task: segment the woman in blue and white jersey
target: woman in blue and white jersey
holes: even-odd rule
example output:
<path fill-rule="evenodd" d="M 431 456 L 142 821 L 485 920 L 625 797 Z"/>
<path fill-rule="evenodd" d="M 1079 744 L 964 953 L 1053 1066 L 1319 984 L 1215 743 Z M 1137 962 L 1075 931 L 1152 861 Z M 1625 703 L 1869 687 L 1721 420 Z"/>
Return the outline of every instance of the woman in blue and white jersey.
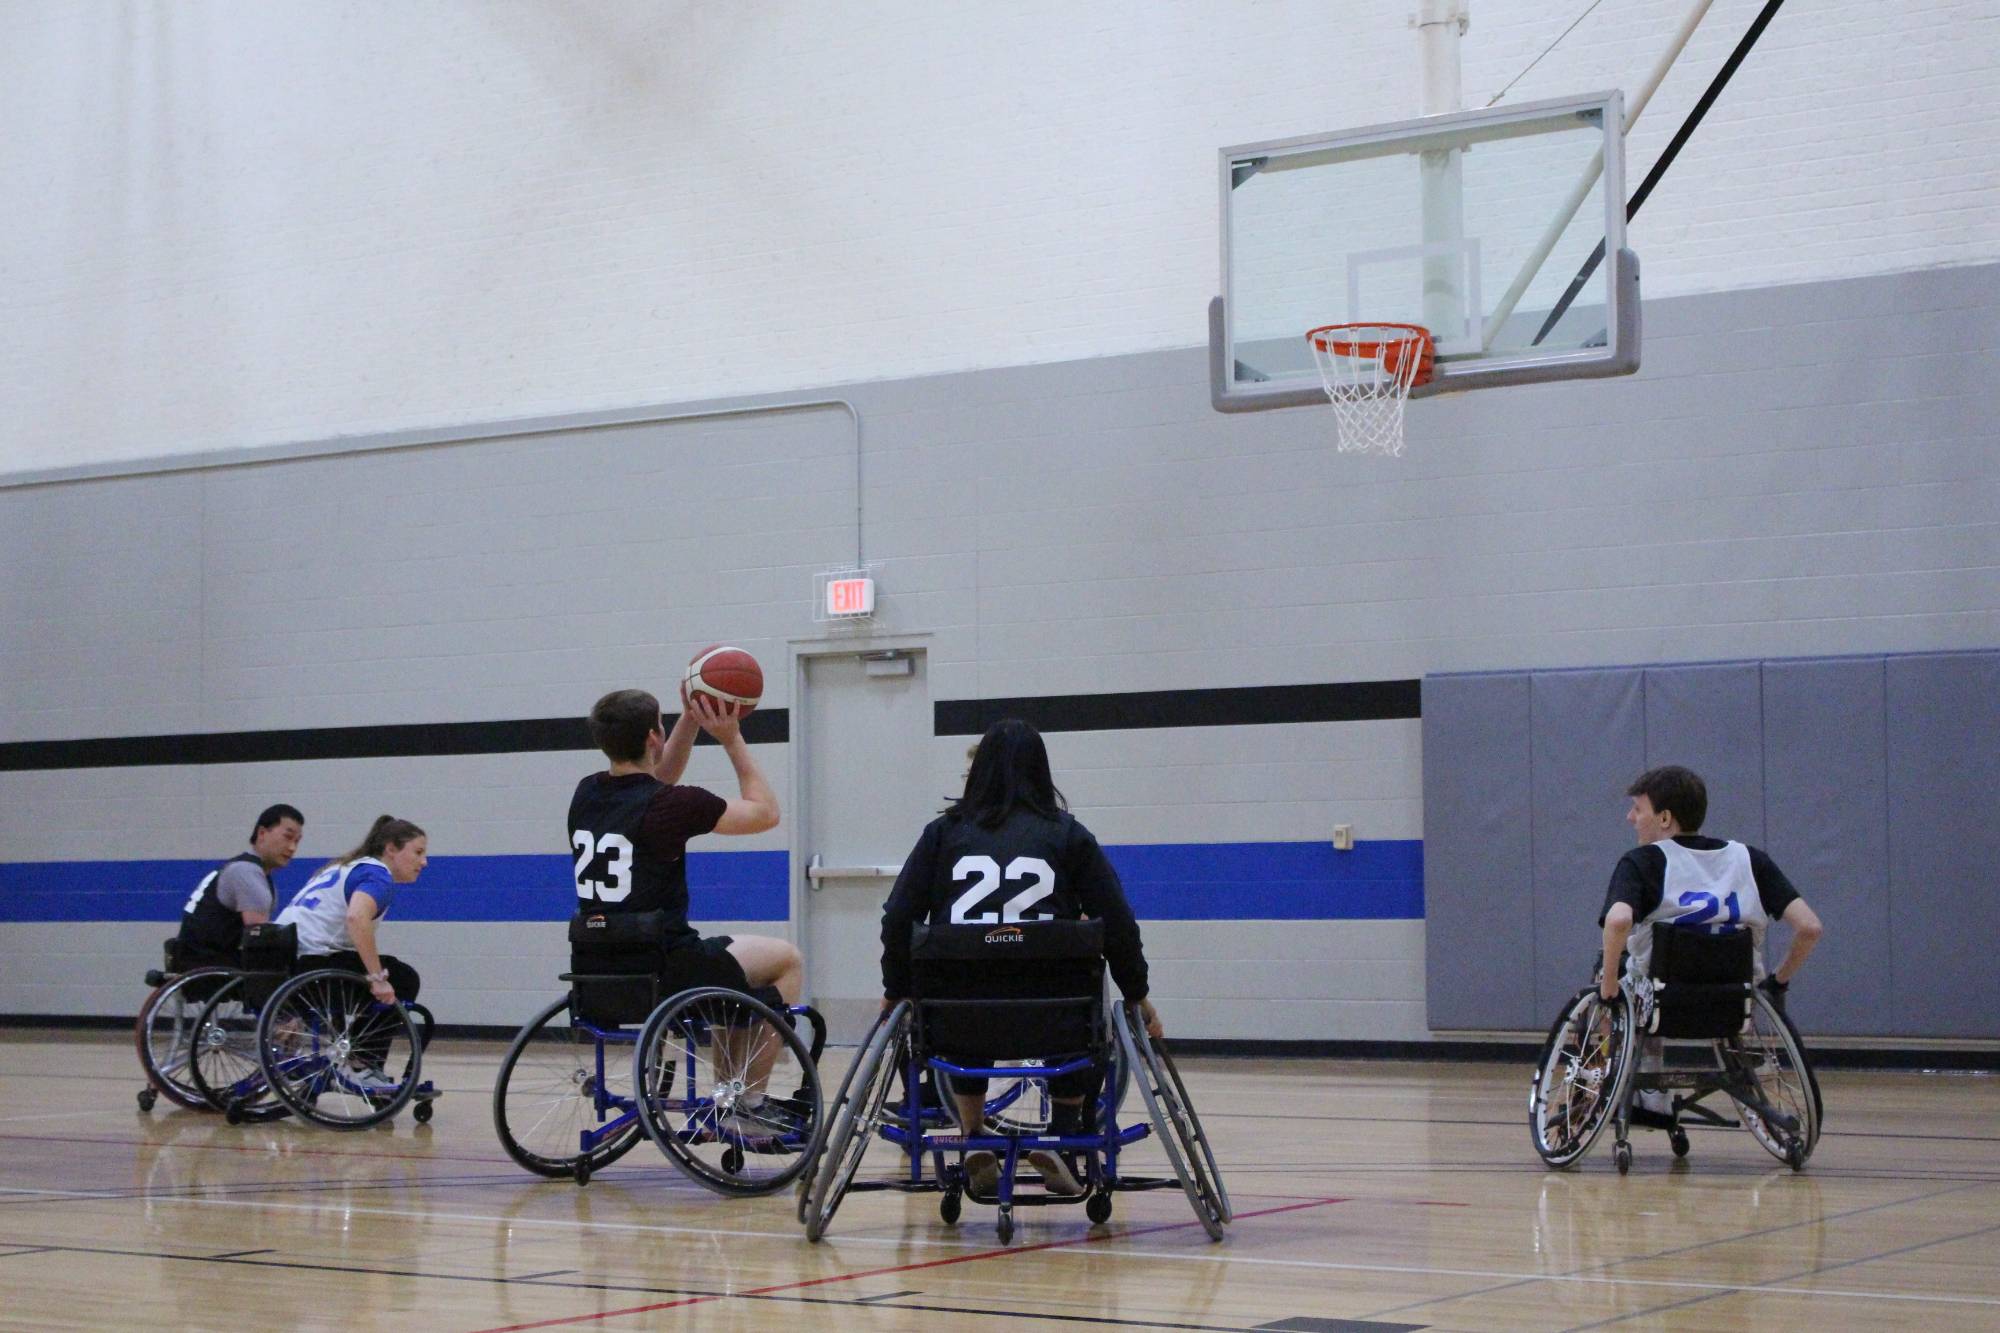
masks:
<path fill-rule="evenodd" d="M 331 967 L 364 974 L 375 999 L 383 1004 L 415 1000 L 421 984 L 417 970 L 395 958 L 380 954 L 377 943 L 377 923 L 388 911 L 399 885 L 414 882 L 427 864 L 427 834 L 412 822 L 384 814 L 375 821 L 362 843 L 346 855 L 327 864 L 309 880 L 278 917 L 279 924 L 297 927 L 300 971 Z"/>

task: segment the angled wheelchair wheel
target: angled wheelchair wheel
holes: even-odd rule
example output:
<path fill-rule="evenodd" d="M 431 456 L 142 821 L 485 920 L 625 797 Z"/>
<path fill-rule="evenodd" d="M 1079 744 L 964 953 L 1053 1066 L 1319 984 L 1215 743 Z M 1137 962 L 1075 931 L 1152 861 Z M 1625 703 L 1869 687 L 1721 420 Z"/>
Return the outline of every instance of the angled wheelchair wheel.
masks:
<path fill-rule="evenodd" d="M 257 1015 L 244 1005 L 245 981 L 239 976 L 232 976 L 202 1008 L 196 1022 L 189 1069 L 192 1079 L 210 1108 L 231 1113 L 231 1124 L 240 1122 L 275 1104 L 257 1058 L 256 1031 Z"/>
<path fill-rule="evenodd" d="M 638 1117 L 645 1134 L 693 1180 L 719 1193 L 738 1196 L 768 1194 L 795 1182 L 810 1166 L 823 1129 L 821 1091 L 816 1067 L 789 1018 L 750 996 L 723 988 L 699 988 L 671 996 L 649 1015 L 632 1058 Z"/>
<path fill-rule="evenodd" d="M 1714 1044 L 1717 1062 L 1724 1071 L 1755 1086 L 1763 1105 L 1735 1096 L 1743 1126 L 1768 1153 L 1796 1170 L 1802 1168 L 1818 1143 L 1823 1106 L 1818 1085 L 1797 1030 L 1760 990 L 1755 996 L 1748 1022 L 1737 1036 Z"/>
<path fill-rule="evenodd" d="M 492 1106 L 495 1127 L 502 1145 L 513 1160 L 531 1172 L 551 1178 L 587 1179 L 593 1172 L 618 1160 L 642 1139 L 630 1082 L 631 1066 L 622 1051 L 601 1053 L 597 1039 L 570 1020 L 571 997 L 567 995 L 546 1007 L 515 1035 L 496 1077 Z M 587 1152 L 583 1146 L 583 1134 L 609 1132 Z"/>
<path fill-rule="evenodd" d="M 829 1111 L 829 1128 L 824 1147 L 802 1206 L 807 1238 L 814 1243 L 822 1238 L 852 1182 L 871 1143 L 878 1137 L 899 1066 L 905 1055 L 912 1018 L 912 1006 L 908 1000 L 899 1002 L 888 1014 L 879 1016 L 856 1056 Z"/>
<path fill-rule="evenodd" d="M 408 1103 L 419 1085 L 420 1039 L 416 1022 L 403 1004 L 378 1004 L 361 974 L 334 969 L 306 972 L 283 983 L 260 1011 L 257 1032 L 259 1063 L 275 1097 L 286 1109 L 315 1124 L 337 1129 L 361 1129 L 389 1119 Z"/>
<path fill-rule="evenodd" d="M 202 1010 L 217 991 L 237 975 L 230 969 L 217 967 L 195 969 L 160 982 L 141 1006 L 135 1024 L 135 1043 L 139 1059 L 150 1087 L 176 1104 L 191 1109 L 211 1109 L 211 1105 L 194 1078 L 193 1059 L 198 1036 L 197 1021 Z M 142 1106 L 150 1110 L 150 1100 L 142 1095 Z"/>
<path fill-rule="evenodd" d="M 1634 1068 L 1635 1045 L 1628 1004 L 1622 999 L 1606 1005 L 1593 985 L 1578 992 L 1552 1027 L 1541 1051 L 1531 1086 L 1529 1122 L 1536 1151 L 1551 1168 L 1571 1166 L 1587 1152 L 1622 1102 Z"/>
<path fill-rule="evenodd" d="M 1222 1240 L 1224 1227 L 1232 1214 L 1216 1163 L 1194 1109 L 1165 1050 L 1150 1038 L 1127 1004 L 1114 1008 L 1114 1024 L 1119 1046 L 1124 1051 L 1156 1135 L 1199 1221 L 1212 1240 Z"/>

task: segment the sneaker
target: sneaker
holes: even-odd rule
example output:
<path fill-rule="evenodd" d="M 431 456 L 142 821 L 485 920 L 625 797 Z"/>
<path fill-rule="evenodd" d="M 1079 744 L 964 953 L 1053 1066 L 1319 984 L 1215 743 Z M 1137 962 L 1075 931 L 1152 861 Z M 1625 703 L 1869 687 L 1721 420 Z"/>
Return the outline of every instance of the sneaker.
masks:
<path fill-rule="evenodd" d="M 401 1091 L 403 1086 L 402 1080 L 390 1077 L 387 1073 L 375 1065 L 353 1064 L 345 1071 L 340 1080 L 346 1090 L 373 1100 L 392 1098 Z"/>
<path fill-rule="evenodd" d="M 1040 1173 L 1044 1187 L 1048 1193 L 1070 1197 L 1082 1196 L 1086 1191 L 1085 1185 L 1079 1182 L 1059 1154 L 1048 1150 L 1037 1150 L 1026 1153 L 1026 1161 Z"/>
<path fill-rule="evenodd" d="M 791 1099 L 768 1097 L 753 1107 L 740 1103 L 720 1121 L 726 1133 L 747 1143 L 770 1142 L 805 1133 L 810 1123 L 811 1109 L 809 1101 L 802 1104 Z"/>
<path fill-rule="evenodd" d="M 980 1150 L 967 1153 L 964 1162 L 968 1191 L 979 1196 L 991 1197 L 997 1194 L 999 1175 L 998 1159 L 995 1152 Z"/>

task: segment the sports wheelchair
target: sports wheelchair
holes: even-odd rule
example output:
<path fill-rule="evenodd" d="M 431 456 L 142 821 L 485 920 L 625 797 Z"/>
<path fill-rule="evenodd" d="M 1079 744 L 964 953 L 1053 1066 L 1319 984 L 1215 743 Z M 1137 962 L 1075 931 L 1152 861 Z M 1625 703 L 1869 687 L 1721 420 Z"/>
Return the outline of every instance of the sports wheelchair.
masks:
<path fill-rule="evenodd" d="M 808 1240 L 820 1240 L 848 1192 L 885 1189 L 941 1193 L 940 1216 L 948 1225 L 958 1222 L 964 1199 L 996 1207 L 999 1239 L 1012 1241 L 1015 1207 L 1081 1203 L 1093 1224 L 1110 1219 L 1114 1192 L 1178 1187 L 1212 1240 L 1220 1240 L 1233 1214 L 1211 1149 L 1175 1065 L 1162 1044 L 1150 1038 L 1132 1006 L 1105 1004 L 1101 922 L 1049 921 L 995 926 L 914 926 L 911 995 L 878 1018 L 834 1100 L 827 1141 L 816 1173 L 798 1201 Z M 1028 1115 L 995 1124 L 1033 1081 L 1089 1070 L 1102 1077 L 1090 1128 L 1067 1134 L 1043 1133 Z M 975 1135 L 960 1132 L 943 1096 L 926 1096 L 928 1083 L 946 1092 L 951 1074 L 1013 1080 L 1006 1093 L 986 1103 L 986 1122 Z M 1017 1189 L 1023 1154 L 1043 1150 L 1059 1153 L 1086 1189 L 1077 1196 Z M 1120 1173 L 1122 1150 L 1156 1135 L 1173 1171 L 1173 1178 L 1146 1178 Z M 856 1174 L 872 1141 L 889 1141 L 905 1158 L 895 1179 L 856 1181 Z M 974 1193 L 963 1160 L 969 1151 L 991 1151 L 999 1161 L 993 1195 Z M 1116 1116 L 1127 1083 L 1137 1082 L 1149 1121 L 1121 1127 Z M 1039 1058 L 1043 1067 L 1030 1073 L 999 1061 Z M 904 1093 L 894 1101 L 891 1090 L 900 1075 Z"/>
<path fill-rule="evenodd" d="M 825 1021 L 810 1006 L 786 1006 L 774 986 L 748 993 L 708 986 L 663 994 L 659 973 L 665 913 L 579 914 L 570 924 L 572 970 L 561 977 L 571 988 L 527 1023 L 513 1039 L 495 1080 L 492 1115 L 501 1144 L 517 1164 L 538 1175 L 587 1184 L 594 1173 L 624 1156 L 645 1136 L 694 1181 L 723 1195 L 750 1196 L 782 1189 L 807 1170 L 819 1145 L 823 1109 L 817 1063 L 825 1044 Z M 753 1107 L 747 1099 L 765 1090 L 785 1090 Z M 809 1046 L 797 1033 L 801 1017 L 812 1031 Z"/>
<path fill-rule="evenodd" d="M 1551 1168 L 1570 1167 L 1588 1151 L 1608 1122 L 1614 1127 L 1614 1160 L 1620 1175 L 1630 1170 L 1636 1093 L 1643 1091 L 1669 1092 L 1672 1111 L 1666 1126 L 1641 1125 L 1666 1129 L 1675 1157 L 1686 1157 L 1690 1145 L 1683 1124 L 1746 1129 L 1762 1148 L 1795 1170 L 1802 1169 L 1817 1144 L 1823 1111 L 1819 1087 L 1797 1030 L 1768 993 L 1753 984 L 1753 939 L 1748 929 L 1712 934 L 1664 924 L 1654 928 L 1649 980 L 1626 977 L 1617 1000 L 1603 1002 L 1596 983 L 1578 992 L 1551 1027 L 1530 1086 L 1529 1122 L 1536 1151 Z M 1651 1038 L 1708 1044 L 1713 1068 L 1638 1071 L 1641 1044 Z M 1718 1092 L 1734 1103 L 1735 1119 L 1701 1103 Z"/>
<path fill-rule="evenodd" d="M 146 971 L 144 981 L 152 990 L 139 1009 L 135 1023 L 135 1045 L 147 1082 L 135 1096 L 140 1110 L 151 1112 L 162 1094 L 175 1104 L 193 1110 L 213 1109 L 193 1077 L 194 1054 L 204 1039 L 196 1021 L 219 989 L 238 974 L 234 968 L 194 963 L 184 957 L 178 937 L 163 941 L 163 967 Z"/>
<path fill-rule="evenodd" d="M 187 1045 L 186 1076 L 205 1106 L 223 1111 L 230 1124 L 269 1121 L 292 1115 L 331 1129 L 361 1129 L 383 1122 L 414 1101 L 413 1119 L 428 1123 L 438 1091 L 420 1078 L 420 1062 L 434 1026 L 429 1010 L 416 1003 L 381 1004 L 374 999 L 364 976 L 340 969 L 318 969 L 296 974 L 296 929 L 268 923 L 245 928 L 241 969 L 212 969 L 211 993 L 195 1018 Z"/>

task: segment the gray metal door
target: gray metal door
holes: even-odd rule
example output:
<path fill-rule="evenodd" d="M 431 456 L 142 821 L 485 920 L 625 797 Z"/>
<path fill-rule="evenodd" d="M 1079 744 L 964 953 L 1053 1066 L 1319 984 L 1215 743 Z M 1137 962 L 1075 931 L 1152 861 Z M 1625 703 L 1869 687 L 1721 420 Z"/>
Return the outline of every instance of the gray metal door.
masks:
<path fill-rule="evenodd" d="M 923 650 L 899 650 L 895 657 L 859 653 L 805 657 L 803 664 L 805 730 L 803 840 L 800 852 L 807 869 L 799 940 L 805 956 L 807 998 L 823 1013 L 836 1040 L 858 1041 L 877 1012 L 880 996 L 880 913 L 903 859 L 942 801 L 932 762 L 932 712 Z"/>

